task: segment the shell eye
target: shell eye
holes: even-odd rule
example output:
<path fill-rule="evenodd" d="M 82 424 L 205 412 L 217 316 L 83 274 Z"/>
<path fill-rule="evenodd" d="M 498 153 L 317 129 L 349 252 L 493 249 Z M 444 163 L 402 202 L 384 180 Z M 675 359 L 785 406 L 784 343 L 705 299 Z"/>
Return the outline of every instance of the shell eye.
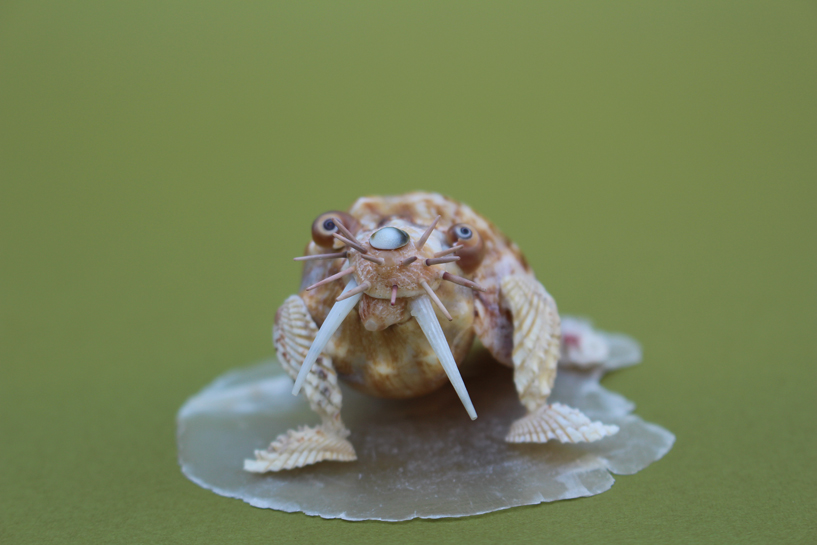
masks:
<path fill-rule="evenodd" d="M 339 231 L 338 227 L 335 223 L 340 222 L 353 234 L 358 230 L 359 226 L 356 220 L 347 213 L 335 211 L 331 211 L 320 215 L 315 220 L 312 225 L 312 237 L 314 242 L 321 247 L 332 248 L 336 244 L 332 234 Z"/>
<path fill-rule="evenodd" d="M 411 240 L 407 232 L 394 227 L 385 227 L 372 234 L 369 241 L 372 247 L 382 250 L 394 250 L 404 246 Z"/>
<path fill-rule="evenodd" d="M 468 226 L 464 225 L 456 225 L 454 231 L 456 236 L 458 240 L 462 241 L 463 240 L 470 240 L 473 234 L 471 230 Z"/>
<path fill-rule="evenodd" d="M 481 262 L 484 256 L 484 244 L 479 232 L 470 227 L 469 225 L 460 223 L 452 226 L 447 232 L 447 237 L 448 241 L 452 246 L 456 244 L 460 244 L 464 246 L 455 253 L 461 258 L 457 263 L 464 272 L 472 272 Z"/>

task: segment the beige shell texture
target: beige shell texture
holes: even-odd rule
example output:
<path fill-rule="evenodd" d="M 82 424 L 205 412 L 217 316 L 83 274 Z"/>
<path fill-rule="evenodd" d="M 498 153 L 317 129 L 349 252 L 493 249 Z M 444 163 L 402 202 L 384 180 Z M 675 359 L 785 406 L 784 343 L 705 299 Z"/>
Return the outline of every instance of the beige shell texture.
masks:
<path fill-rule="evenodd" d="M 327 433 L 319 427 L 314 428 L 302 427 L 296 430 L 291 430 L 282 435 L 265 450 L 255 450 L 256 460 L 245 460 L 244 469 L 251 472 L 260 473 L 285 469 L 291 469 L 323 461 L 356 461 L 356 455 L 349 442 L 332 433 Z M 286 451 L 289 455 L 284 458 L 270 455 Z"/>
<path fill-rule="evenodd" d="M 288 319 L 277 320 L 273 332 L 273 342 L 281 364 L 290 376 L 297 376 L 299 368 L 289 364 L 290 357 L 302 361 L 307 353 L 317 329 L 301 299 L 296 296 L 290 296 L 277 311 Z M 313 370 L 307 377 L 304 388 L 307 397 L 312 400 L 322 414 L 332 414 L 340 411 L 341 401 L 340 391 L 337 387 L 337 375 L 331 363 L 324 357 L 319 357 L 314 365 Z M 324 422 L 331 426 L 333 422 Z"/>
<path fill-rule="evenodd" d="M 640 361 L 639 344 L 628 337 L 596 330 L 586 321 L 565 318 L 568 334 L 596 334 L 591 343 L 578 342 L 572 354 L 584 363 L 581 368 L 562 360 L 549 402 L 553 406 L 573 406 L 589 417 L 587 422 L 576 420 L 569 411 L 554 420 L 550 432 L 537 429 L 523 433 L 561 433 L 567 423 L 586 439 L 605 431 L 592 422 L 601 421 L 619 432 L 598 442 L 515 444 L 504 441 L 512 422 L 526 414 L 514 388 L 511 369 L 499 366 L 483 352 L 471 355 L 464 365 L 464 380 L 481 417 L 470 422 L 450 385 L 419 399 L 403 400 L 374 399 L 343 385 L 343 418 L 352 433 L 347 438 L 358 456 L 356 461 L 322 463 L 288 471 L 261 474 L 244 471 L 243 463 L 249 452 L 258 451 L 256 471 L 262 471 L 270 436 L 280 438 L 269 447 L 299 440 L 300 424 L 317 424 L 319 419 L 304 399 L 291 396 L 292 380 L 275 361 L 227 373 L 186 402 L 177 415 L 179 458 L 184 474 L 196 483 L 219 494 L 243 500 L 253 506 L 348 520 L 399 520 L 467 516 L 520 506 L 600 494 L 612 486 L 614 474 L 634 474 L 668 453 L 675 439 L 671 433 L 632 414 L 635 406 L 625 398 L 602 387 L 598 382 L 605 371 Z M 315 449 L 305 444 L 289 463 L 295 464 Z M 585 353 L 580 348 L 605 342 L 603 360 L 595 348 Z M 340 446 L 333 451 L 339 458 L 350 453 Z"/>
<path fill-rule="evenodd" d="M 571 443 L 592 442 L 613 435 L 619 431 L 618 426 L 604 424 L 592 421 L 579 411 L 559 403 L 555 403 L 550 406 L 546 405 L 514 423 L 505 441 L 516 443 L 544 443 L 555 438 L 563 443 Z"/>
<path fill-rule="evenodd" d="M 555 303 L 552 298 L 539 283 L 522 283 L 518 276 L 510 276 L 503 279 L 501 285 L 508 305 L 519 308 L 520 320 L 514 326 L 512 359 L 517 370 L 513 378 L 520 393 L 520 401 L 531 411 L 537 410 L 550 394 L 556 376 L 557 362 L 559 358 L 560 322 Z"/>

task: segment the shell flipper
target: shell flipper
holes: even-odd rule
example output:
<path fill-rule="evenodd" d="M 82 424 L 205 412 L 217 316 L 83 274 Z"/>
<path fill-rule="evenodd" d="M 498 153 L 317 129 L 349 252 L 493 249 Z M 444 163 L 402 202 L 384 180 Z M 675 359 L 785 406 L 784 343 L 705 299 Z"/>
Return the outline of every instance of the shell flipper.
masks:
<path fill-rule="evenodd" d="M 347 439 L 349 433 L 340 417 L 342 394 L 337 381 L 337 374 L 329 357 L 320 353 L 306 375 L 302 391 L 307 399 L 311 409 L 321 417 L 322 424 L 315 427 L 300 426 L 278 436 L 266 450 L 255 450 L 255 459 L 245 459 L 244 470 L 255 473 L 284 470 L 302 467 L 324 461 L 352 461 L 357 459 L 353 446 Z M 319 331 L 304 302 L 299 296 L 293 295 L 286 299 L 277 312 L 273 332 L 273 341 L 282 367 L 294 380 L 298 375 L 303 362 Z"/>
<path fill-rule="evenodd" d="M 555 380 L 560 352 L 560 320 L 554 300 L 541 284 L 532 275 L 511 275 L 504 278 L 501 283 L 502 304 L 511 312 L 513 323 L 513 342 L 512 359 L 514 370 L 514 382 L 521 402 L 529 411 L 533 412 L 545 403 L 552 389 Z"/>
<path fill-rule="evenodd" d="M 278 310 L 273 330 L 273 342 L 280 362 L 285 371 L 294 379 L 298 376 L 304 360 L 318 333 L 318 328 L 311 316 L 303 300 L 297 294 L 287 298 Z M 338 382 L 337 374 L 329 357 L 321 353 L 305 378 L 303 390 L 312 410 L 320 415 L 325 426 L 337 429 L 342 433 L 345 429 L 340 418 L 342 395 Z"/>
<path fill-rule="evenodd" d="M 551 405 L 544 405 L 513 423 L 508 434 L 505 439 L 507 443 L 544 443 L 550 440 L 556 440 L 562 443 L 570 443 L 593 442 L 615 434 L 619 431 L 619 427 L 615 425 L 606 425 L 597 421 L 592 421 L 579 410 L 559 403 L 555 403 Z"/>
<path fill-rule="evenodd" d="M 355 461 L 357 458 L 353 447 L 349 441 L 345 439 L 342 432 L 319 425 L 313 428 L 304 426 L 300 427 L 296 430 L 290 430 L 276 438 L 266 450 L 255 450 L 255 459 L 245 459 L 244 464 L 244 470 L 249 472 L 260 473 L 298 468 L 324 461 Z"/>

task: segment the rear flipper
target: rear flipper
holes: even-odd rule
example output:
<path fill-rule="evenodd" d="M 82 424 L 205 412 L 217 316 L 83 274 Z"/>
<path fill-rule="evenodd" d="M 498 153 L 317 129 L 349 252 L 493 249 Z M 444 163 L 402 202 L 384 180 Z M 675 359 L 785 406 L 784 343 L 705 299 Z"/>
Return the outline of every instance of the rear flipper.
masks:
<path fill-rule="evenodd" d="M 616 425 L 606 425 L 597 421 L 592 421 L 579 410 L 557 403 L 551 405 L 546 404 L 513 423 L 505 440 L 510 443 L 543 443 L 553 439 L 566 443 L 592 442 L 614 434 L 620 430 Z"/>
<path fill-rule="evenodd" d="M 529 411 L 528 415 L 514 422 L 506 438 L 506 442 L 517 443 L 527 442 L 542 443 L 554 439 L 564 443 L 592 442 L 617 433 L 619 428 L 592 421 L 579 410 L 558 403 L 546 404 L 554 383 L 560 351 L 560 320 L 554 300 L 536 279 L 528 275 L 512 275 L 504 278 L 501 283 L 502 303 L 511 313 L 513 320 L 513 346 L 512 359 L 514 370 L 514 380 L 521 402 Z"/>
<path fill-rule="evenodd" d="M 321 417 L 322 423 L 315 427 L 303 426 L 279 435 L 266 450 L 255 450 L 255 460 L 245 460 L 244 467 L 246 471 L 260 473 L 301 467 L 326 460 L 343 461 L 355 461 L 356 456 L 353 446 L 346 438 L 350 433 L 340 419 L 342 396 L 337 380 L 337 375 L 328 356 L 320 355 L 306 377 L 303 389 L 311 408 Z M 301 298 L 294 295 L 288 298 L 278 310 L 273 331 L 273 340 L 281 365 L 293 379 L 297 378 L 302 363 L 317 333 L 318 329 Z"/>

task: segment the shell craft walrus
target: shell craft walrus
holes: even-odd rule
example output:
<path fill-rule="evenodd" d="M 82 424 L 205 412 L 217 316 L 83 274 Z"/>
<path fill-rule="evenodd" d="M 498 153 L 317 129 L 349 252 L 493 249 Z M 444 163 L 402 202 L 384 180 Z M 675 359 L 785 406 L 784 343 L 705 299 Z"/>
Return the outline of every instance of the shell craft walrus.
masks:
<path fill-rule="evenodd" d="M 529 413 L 511 424 L 505 441 L 512 443 L 542 443 L 552 440 L 568 443 L 597 441 L 618 431 L 618 427 L 591 420 L 577 409 L 547 401 L 553 387 L 561 351 L 560 320 L 554 300 L 536 278 L 519 249 L 494 226 L 468 206 L 438 194 L 412 193 L 400 196 L 359 198 L 347 212 L 327 212 L 317 217 L 312 226 L 312 239 L 299 261 L 305 261 L 300 293 L 290 296 L 276 312 L 273 339 L 280 363 L 295 381 L 293 395 L 303 391 L 311 407 L 321 418 L 321 425 L 287 431 L 244 463 L 245 470 L 259 473 L 296 468 L 326 460 L 353 461 L 357 458 L 341 416 L 342 397 L 338 377 L 364 393 L 386 398 L 410 398 L 430 393 L 450 381 L 472 421 L 478 416 L 458 370 L 477 336 L 498 362 L 513 368 L 513 381 L 520 400 Z"/>

